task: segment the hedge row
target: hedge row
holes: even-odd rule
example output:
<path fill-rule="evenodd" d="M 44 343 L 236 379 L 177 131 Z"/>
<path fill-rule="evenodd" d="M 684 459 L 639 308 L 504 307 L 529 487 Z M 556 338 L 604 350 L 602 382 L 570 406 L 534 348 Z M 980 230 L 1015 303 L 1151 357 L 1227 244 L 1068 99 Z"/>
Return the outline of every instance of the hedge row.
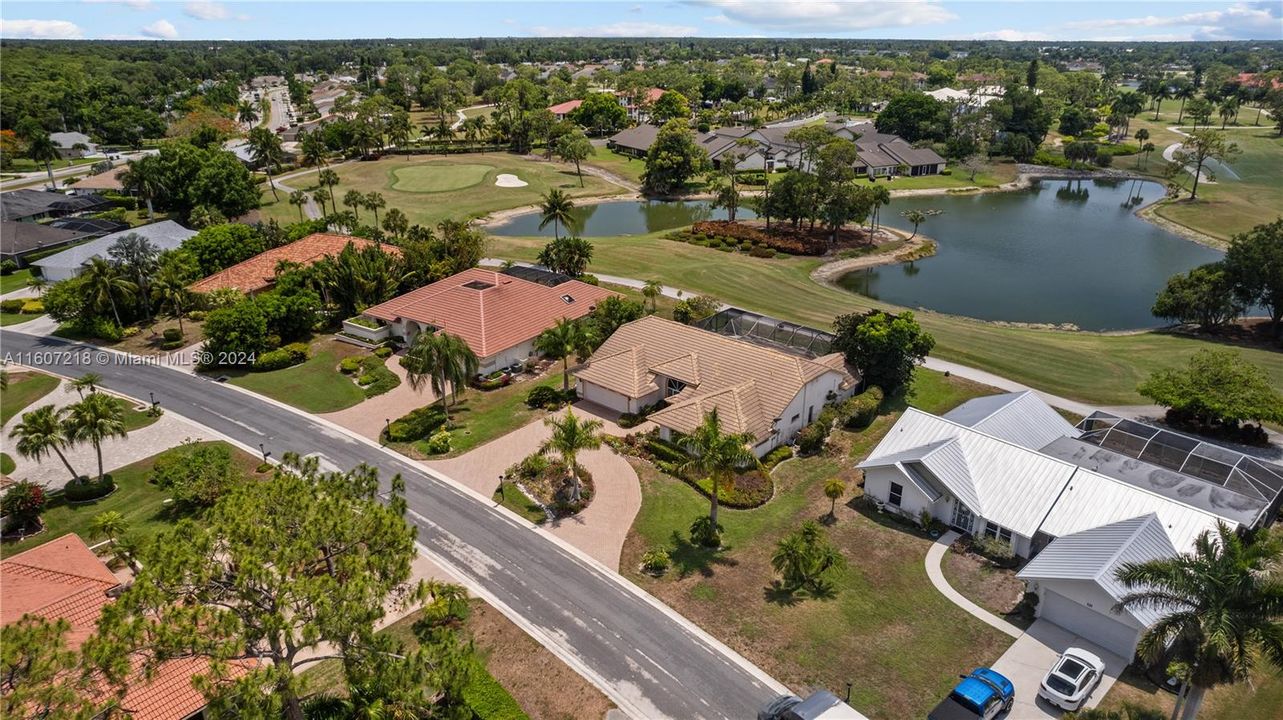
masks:
<path fill-rule="evenodd" d="M 296 342 L 284 346 L 280 348 L 262 353 L 258 355 L 252 367 L 253 372 L 268 372 L 287 368 L 304 362 L 310 358 L 310 349 L 306 343 Z"/>
<path fill-rule="evenodd" d="M 823 255 L 828 251 L 827 243 L 821 238 L 812 237 L 806 233 L 777 225 L 769 233 L 762 228 L 729 221 L 704 221 L 693 224 L 691 230 L 695 233 L 711 236 L 730 237 L 737 243 L 747 242 L 751 245 L 760 245 L 794 255 Z"/>
<path fill-rule="evenodd" d="M 435 431 L 444 425 L 446 420 L 444 413 L 437 404 L 416 409 L 389 424 L 385 432 L 387 440 L 391 442 L 411 442 L 427 438 Z"/>

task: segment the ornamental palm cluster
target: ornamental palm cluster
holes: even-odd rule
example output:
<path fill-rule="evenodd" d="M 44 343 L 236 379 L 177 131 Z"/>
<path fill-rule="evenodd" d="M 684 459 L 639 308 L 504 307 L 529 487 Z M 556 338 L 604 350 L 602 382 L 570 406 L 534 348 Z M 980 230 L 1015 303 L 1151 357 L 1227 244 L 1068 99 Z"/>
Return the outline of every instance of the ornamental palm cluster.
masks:
<path fill-rule="evenodd" d="M 416 336 L 408 349 L 402 362 L 407 374 L 407 380 L 411 388 L 417 392 L 429 385 L 440 401 L 448 426 L 449 422 L 448 399 L 457 398 L 460 391 L 479 370 L 479 359 L 463 338 L 445 332 L 435 333 L 425 331 Z"/>
<path fill-rule="evenodd" d="M 86 477 L 79 474 L 71 464 L 64 451 L 83 443 L 89 443 L 95 450 L 98 468 L 97 479 L 101 481 L 104 475 L 101 445 L 108 439 L 126 437 L 122 404 L 115 398 L 96 390 L 95 385 L 101 378 L 91 374 L 69 384 L 68 389 L 82 393 L 87 387 L 90 391 L 78 402 L 60 409 L 51 404 L 24 413 L 19 423 L 10 431 L 10 437 L 16 441 L 15 448 L 21 456 L 37 462 L 52 454 L 57 456 L 69 473 L 73 481 L 87 481 Z"/>

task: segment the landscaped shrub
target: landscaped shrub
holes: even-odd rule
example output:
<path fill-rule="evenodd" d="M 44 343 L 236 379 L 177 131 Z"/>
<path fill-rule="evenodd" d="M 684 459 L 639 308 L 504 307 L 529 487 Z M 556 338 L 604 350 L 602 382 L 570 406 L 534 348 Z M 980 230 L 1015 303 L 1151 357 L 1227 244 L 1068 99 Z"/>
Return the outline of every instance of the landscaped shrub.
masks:
<path fill-rule="evenodd" d="M 357 380 L 357 384 L 363 387 L 370 385 L 376 380 L 373 375 L 368 373 L 364 373 L 359 376 Z"/>
<path fill-rule="evenodd" d="M 186 314 L 191 321 L 198 322 L 202 322 L 206 316 L 206 312 L 203 310 L 194 310 Z"/>
<path fill-rule="evenodd" d="M 714 522 L 706 515 L 700 515 L 692 524 L 690 528 L 690 536 L 693 543 L 706 547 L 719 547 L 721 535 L 724 529 L 720 524 Z"/>
<path fill-rule="evenodd" d="M 64 496 L 68 502 L 85 502 L 94 500 L 104 497 L 112 492 L 115 488 L 115 484 L 110 474 L 106 474 L 100 479 L 79 479 L 68 482 L 64 488 Z"/>
<path fill-rule="evenodd" d="M 692 232 L 723 238 L 729 238 L 736 242 L 748 241 L 756 245 L 763 245 L 792 254 L 811 255 L 822 255 L 828 250 L 827 243 L 821 238 L 812 237 L 803 231 L 786 226 L 776 225 L 768 233 L 764 228 L 728 221 L 705 221 L 696 223 L 692 227 Z"/>
<path fill-rule="evenodd" d="M 400 385 L 401 381 L 397 375 L 387 368 L 383 360 L 371 355 L 361 359 L 361 366 L 364 371 L 363 377 L 372 381 L 363 384 L 365 397 L 369 398 L 386 393 Z"/>
<path fill-rule="evenodd" d="M 201 443 L 194 441 L 186 441 L 177 448 L 161 455 L 153 465 L 149 481 L 170 492 L 177 506 L 185 510 L 210 507 L 245 477 L 235 466 L 230 448 L 226 445 Z"/>
<path fill-rule="evenodd" d="M 440 429 L 431 435 L 426 445 L 426 452 L 429 454 L 443 454 L 450 451 L 451 443 L 451 435 L 449 431 L 445 429 Z"/>
<path fill-rule="evenodd" d="M 493 678 L 479 661 L 474 661 L 477 665 L 468 683 L 463 689 L 462 694 L 468 709 L 476 720 L 524 720 L 528 717 L 522 710 L 520 706 L 504 687 Z"/>
<path fill-rule="evenodd" d="M 800 453 L 807 455 L 816 453 L 822 449 L 832 426 L 821 422 L 813 422 L 802 429 L 798 436 L 796 443 Z"/>
<path fill-rule="evenodd" d="M 749 251 L 751 257 L 768 259 L 775 258 L 778 252 L 775 249 L 761 245 L 753 245 Z"/>
<path fill-rule="evenodd" d="M 0 275 L 6 276 L 10 275 L 18 269 L 17 263 L 12 260 L 5 260 L 0 263 Z"/>
<path fill-rule="evenodd" d="M 1107 151 L 1103 150 L 1099 150 L 1095 158 L 1095 164 L 1100 167 L 1104 168 L 1112 165 L 1113 155 Z"/>
<path fill-rule="evenodd" d="M 1035 154 L 1032 161 L 1035 165 L 1056 167 L 1061 168 L 1067 168 L 1071 165 L 1069 161 L 1061 155 L 1056 154 L 1049 151 L 1040 149 Z"/>
<path fill-rule="evenodd" d="M 310 358 L 310 347 L 305 343 L 299 342 L 295 342 L 284 346 L 281 350 L 287 351 L 296 362 L 303 362 Z"/>
<path fill-rule="evenodd" d="M 361 362 L 359 358 L 355 356 L 350 356 L 342 359 L 340 363 L 339 368 L 341 373 L 350 375 L 356 373 L 361 367 Z"/>
<path fill-rule="evenodd" d="M 167 351 L 179 349 L 183 347 L 185 343 L 182 339 L 172 341 L 165 341 L 161 343 L 160 348 Z"/>
<path fill-rule="evenodd" d="M 561 392 L 552 386 L 544 385 L 540 385 L 532 389 L 528 394 L 525 401 L 528 407 L 535 408 L 552 408 L 560 405 L 563 398 Z"/>
<path fill-rule="evenodd" d="M 17 299 L 11 299 L 0 301 L 0 312 L 15 314 L 21 312 L 21 310 L 26 301 L 27 300 L 19 298 Z"/>
<path fill-rule="evenodd" d="M 39 521 L 39 515 L 47 505 L 47 497 L 43 487 L 35 483 L 23 480 L 12 485 L 0 500 L 0 513 L 11 518 L 10 532 L 28 528 Z"/>
<path fill-rule="evenodd" d="M 645 447 L 647 451 L 654 459 L 678 465 L 686 463 L 690 458 L 682 449 L 675 444 L 657 437 L 647 439 Z"/>
<path fill-rule="evenodd" d="M 393 353 L 392 348 L 385 346 L 377 347 L 373 352 L 374 356 L 381 359 L 389 358 Z"/>
<path fill-rule="evenodd" d="M 433 405 L 416 409 L 394 421 L 389 425 L 385 433 L 389 442 L 410 442 L 425 439 L 445 423 L 445 415 L 439 406 Z"/>
<path fill-rule="evenodd" d="M 669 568 L 671 564 L 671 559 L 668 551 L 661 548 L 654 548 L 644 553 L 641 559 L 641 565 L 643 570 L 651 574 L 656 576 L 664 574 Z"/>
<path fill-rule="evenodd" d="M 792 448 L 786 445 L 782 445 L 769 452 L 761 459 L 761 463 L 764 469 L 768 471 L 772 470 L 778 464 L 793 457 L 793 452 Z"/>
<path fill-rule="evenodd" d="M 42 314 L 45 310 L 43 302 L 38 299 L 31 299 L 23 302 L 20 311 L 23 314 Z"/>
<path fill-rule="evenodd" d="M 1016 557 L 1011 543 L 986 536 L 977 536 L 972 538 L 971 547 L 973 551 L 1000 566 L 1011 566 L 1015 564 Z"/>
<path fill-rule="evenodd" d="M 268 372 L 287 368 L 303 361 L 306 357 L 300 358 L 295 354 L 284 348 L 279 348 L 258 355 L 252 367 L 253 372 Z"/>
<path fill-rule="evenodd" d="M 122 338 L 128 338 L 133 337 L 137 335 L 141 332 L 141 328 L 136 325 L 133 325 L 122 328 Z"/>
<path fill-rule="evenodd" d="M 760 470 L 754 469 L 734 476 L 730 482 L 719 482 L 718 489 L 719 502 L 726 507 L 741 509 L 748 509 L 760 506 L 769 500 L 773 494 L 773 483 L 768 475 Z M 712 482 L 706 477 L 700 478 L 693 482 L 688 478 L 678 475 L 706 497 L 711 496 Z"/>
<path fill-rule="evenodd" d="M 117 342 L 123 338 L 123 332 L 120 326 L 107 319 L 99 317 L 74 321 L 65 326 L 66 330 L 74 337 L 95 338 L 108 342 Z"/>
<path fill-rule="evenodd" d="M 857 396 L 851 398 L 844 403 L 841 410 L 844 419 L 843 424 L 850 429 L 863 429 L 869 426 L 876 417 L 885 395 L 879 386 L 871 386 Z"/>
<path fill-rule="evenodd" d="M 163 331 L 162 336 L 165 341 L 171 341 L 169 342 L 180 340 L 183 338 L 183 333 L 177 328 L 168 328 Z"/>

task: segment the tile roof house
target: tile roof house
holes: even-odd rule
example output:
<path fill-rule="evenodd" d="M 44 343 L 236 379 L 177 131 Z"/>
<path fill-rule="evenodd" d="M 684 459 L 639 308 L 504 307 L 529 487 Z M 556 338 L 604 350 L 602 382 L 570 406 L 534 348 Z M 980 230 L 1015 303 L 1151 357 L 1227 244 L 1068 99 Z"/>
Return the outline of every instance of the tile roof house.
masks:
<path fill-rule="evenodd" d="M 93 633 L 100 613 L 112 600 L 111 595 L 121 583 L 76 534 L 69 534 L 0 561 L 0 624 L 9 625 L 26 615 L 66 620 L 71 627 L 66 639 L 70 648 L 76 649 Z M 120 705 L 134 720 L 173 720 L 190 717 L 206 706 L 205 697 L 191 684 L 192 677 L 208 668 L 203 660 L 187 658 L 163 662 L 149 679 L 138 673 L 130 680 Z"/>
<path fill-rule="evenodd" d="M 548 109 L 558 121 L 566 120 L 571 113 L 582 105 L 583 99 L 573 99 L 550 106 Z"/>
<path fill-rule="evenodd" d="M 92 258 L 108 258 L 108 249 L 119 239 L 127 235 L 138 235 L 144 237 L 160 250 L 175 250 L 197 233 L 171 220 L 166 220 L 108 234 L 86 243 L 72 247 L 62 252 L 34 261 L 32 265 L 40 268 L 43 277 L 50 282 L 54 282 L 78 276 Z"/>
<path fill-rule="evenodd" d="M 667 405 L 648 417 L 660 427 L 662 436 L 693 432 L 709 411 L 716 409 L 728 431 L 753 435 L 755 453 L 760 456 L 786 442 L 817 417 L 824 404 L 851 396 L 859 381 L 846 367 L 842 355 L 834 353 L 813 359 L 765 345 L 751 343 L 654 316 L 648 316 L 622 326 L 604 342 L 576 374 L 579 397 L 620 412 L 635 413 L 661 402 Z"/>
<path fill-rule="evenodd" d="M 577 319 L 590 314 L 602 299 L 618 295 L 611 291 L 576 280 L 566 279 L 555 284 L 536 282 L 493 270 L 471 268 L 367 309 L 363 316 L 384 323 L 377 335 L 345 323 L 345 329 L 374 341 L 398 335 L 408 344 L 421 332 L 446 332 L 462 338 L 479 358 L 482 374 L 526 359 L 534 354 L 534 339 L 562 318 Z"/>
<path fill-rule="evenodd" d="M 104 172 L 85 176 L 75 181 L 71 188 L 76 194 L 102 193 L 108 191 L 120 193 L 125 189 L 120 177 L 129 169 L 127 165 L 120 165 Z"/>
<path fill-rule="evenodd" d="M 358 250 L 377 245 L 374 241 L 352 236 L 323 233 L 314 233 L 291 243 L 266 251 L 195 282 L 189 287 L 193 292 L 208 293 L 220 289 L 235 289 L 246 294 L 253 294 L 268 289 L 275 283 L 277 266 L 281 262 L 290 262 L 302 265 L 311 265 L 326 257 L 339 254 L 350 243 Z M 381 249 L 400 256 L 400 248 L 390 245 L 380 245 Z"/>
<path fill-rule="evenodd" d="M 1158 618 L 1151 613 L 1117 614 L 1112 609 L 1120 594 L 1112 573 L 1121 562 L 1166 557 L 1191 550 L 1198 536 L 1224 523 L 1231 528 L 1259 528 L 1269 525 L 1283 503 L 1283 468 L 1165 430 L 1099 413 L 1073 427 L 1031 391 L 972 399 L 940 418 L 910 407 L 858 468 L 864 469 L 865 495 L 884 505 L 885 509 L 917 520 L 924 513 L 957 530 L 1009 543 L 1017 556 L 1032 559 L 1020 575 L 1039 596 L 1038 614 L 1130 660 L 1141 632 Z"/>

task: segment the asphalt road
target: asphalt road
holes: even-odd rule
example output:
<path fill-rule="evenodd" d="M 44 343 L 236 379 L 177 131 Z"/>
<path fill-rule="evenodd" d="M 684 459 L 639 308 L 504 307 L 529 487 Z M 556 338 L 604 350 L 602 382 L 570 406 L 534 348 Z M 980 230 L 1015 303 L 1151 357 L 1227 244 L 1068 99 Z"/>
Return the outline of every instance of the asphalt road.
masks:
<path fill-rule="evenodd" d="M 255 448 L 261 444 L 278 459 L 285 451 L 320 455 L 323 469 L 346 469 L 363 462 L 378 468 L 385 481 L 399 472 L 406 481 L 409 518 L 418 528 L 422 551 L 461 577 L 474 590 L 600 688 L 625 712 L 635 718 L 754 718 L 760 705 L 777 694 L 779 684 L 619 576 L 589 561 L 429 471 L 307 416 L 210 380 L 164 366 L 121 363 L 136 358 L 58 339 L 0 331 L 0 358 L 72 377 L 96 371 L 107 388 L 145 401 L 151 392 L 164 408 Z"/>

